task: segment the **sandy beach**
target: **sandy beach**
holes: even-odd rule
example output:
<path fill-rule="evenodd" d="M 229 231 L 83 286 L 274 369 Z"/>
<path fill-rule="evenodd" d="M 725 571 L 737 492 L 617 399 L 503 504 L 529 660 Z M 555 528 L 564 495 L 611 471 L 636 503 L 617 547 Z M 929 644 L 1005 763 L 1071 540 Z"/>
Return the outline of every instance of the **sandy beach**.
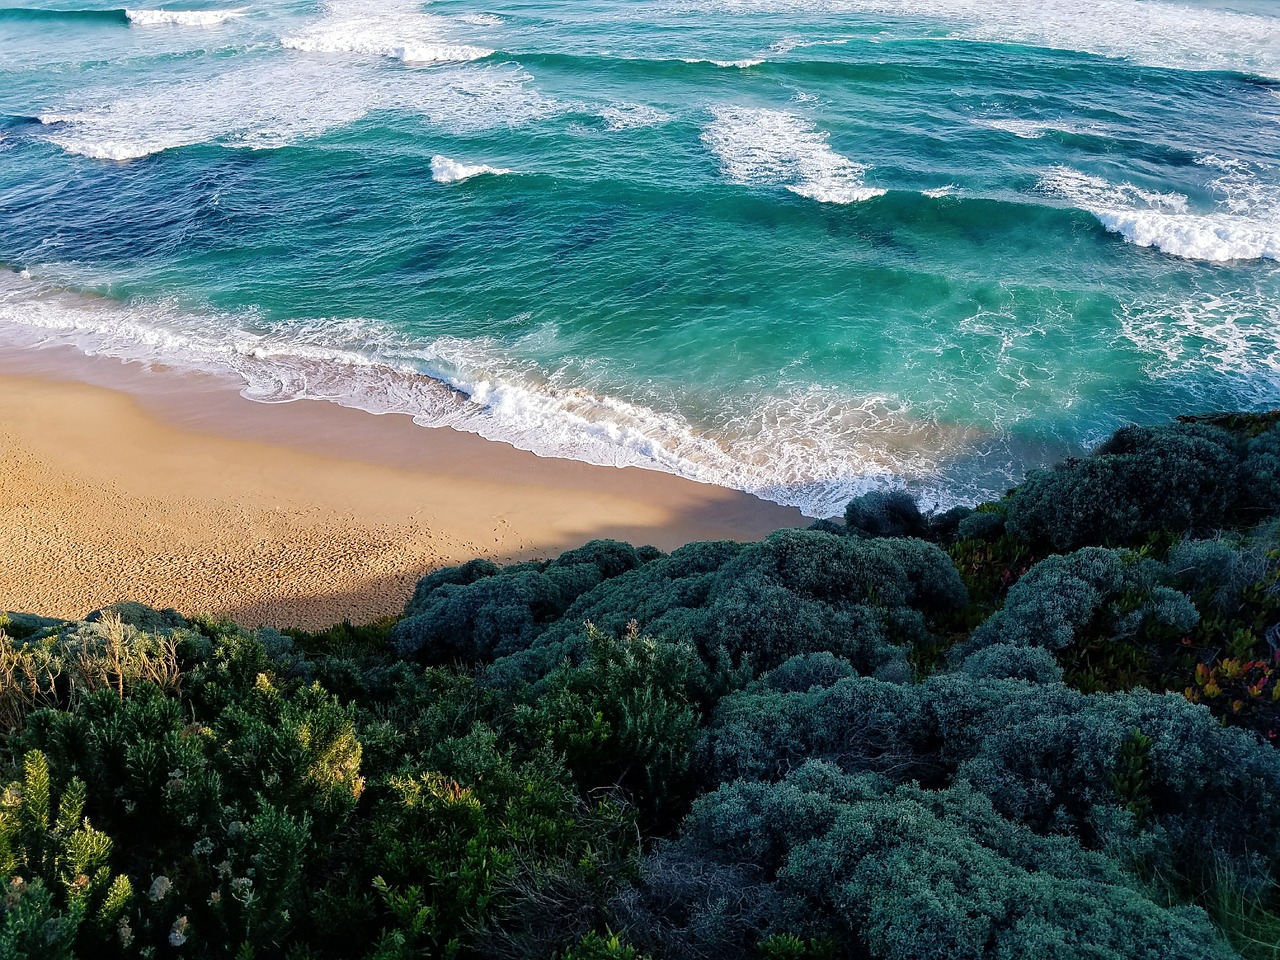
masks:
<path fill-rule="evenodd" d="M 243 624 L 318 628 L 346 618 L 358 623 L 400 611 L 418 577 L 441 566 L 483 555 L 500 561 L 547 556 L 602 536 L 669 549 L 695 539 L 756 539 L 775 529 L 807 523 L 800 513 L 739 493 L 655 472 L 540 458 L 472 435 L 416 426 L 404 415 L 375 416 L 315 400 L 269 406 L 242 399 L 232 384 L 214 377 L 150 370 L 61 348 L 0 352 L 0 609 L 74 618 L 119 599 L 234 619 Z"/>

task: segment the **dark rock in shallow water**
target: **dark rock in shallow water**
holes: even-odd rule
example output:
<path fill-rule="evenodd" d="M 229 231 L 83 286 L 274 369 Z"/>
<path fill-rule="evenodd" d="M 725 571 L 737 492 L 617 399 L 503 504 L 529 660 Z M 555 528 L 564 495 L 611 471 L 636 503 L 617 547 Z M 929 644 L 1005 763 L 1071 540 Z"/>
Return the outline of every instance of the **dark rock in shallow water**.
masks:
<path fill-rule="evenodd" d="M 158 610 L 139 603 L 131 602 L 120 602 L 94 611 L 85 617 L 86 622 L 98 622 L 110 614 L 118 615 L 123 623 L 149 633 L 163 632 L 189 627 L 189 621 L 175 610 L 171 609 Z"/>

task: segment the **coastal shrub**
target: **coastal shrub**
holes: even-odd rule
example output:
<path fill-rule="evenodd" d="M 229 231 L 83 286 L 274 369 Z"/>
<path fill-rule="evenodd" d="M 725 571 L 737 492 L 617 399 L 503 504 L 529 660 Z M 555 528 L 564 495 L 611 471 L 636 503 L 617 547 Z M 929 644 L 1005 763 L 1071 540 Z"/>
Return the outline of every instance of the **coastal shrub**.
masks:
<path fill-rule="evenodd" d="M 966 506 L 956 506 L 942 513 L 936 513 L 928 517 L 928 526 L 926 538 L 933 542 L 941 544 L 949 544 L 961 539 L 960 528 L 974 513 L 973 508 Z"/>
<path fill-rule="evenodd" d="M 707 668 L 689 646 L 640 637 L 634 630 L 622 638 L 612 638 L 593 629 L 588 632 L 588 656 L 580 666 L 566 665 L 548 678 L 535 701 L 516 710 L 515 718 L 526 726 L 532 744 L 550 744 L 565 761 L 584 793 L 600 788 L 621 787 L 645 817 L 655 818 L 684 803 L 691 749 L 700 723 L 695 705 L 707 692 Z"/>
<path fill-rule="evenodd" d="M 612 541 L 595 541 L 546 563 L 524 563 L 497 570 L 479 563 L 433 575 L 421 582 L 406 610 L 406 617 L 392 629 L 392 639 L 400 655 L 434 664 L 457 660 L 471 663 L 484 662 L 528 647 L 550 623 L 560 617 L 576 599 L 604 581 L 640 566 L 640 559 L 632 546 Z"/>
<path fill-rule="evenodd" d="M 190 622 L 175 610 L 171 609 L 158 610 L 136 602 L 120 602 L 91 612 L 84 619 L 87 623 L 104 622 L 116 620 L 129 627 L 154 634 L 183 629 L 190 626 Z"/>
<path fill-rule="evenodd" d="M 765 689 L 780 693 L 806 693 L 816 688 L 828 688 L 839 680 L 858 675 L 850 661 L 825 651 L 819 653 L 794 656 L 764 675 L 756 685 L 756 689 Z"/>
<path fill-rule="evenodd" d="M 831 930 L 824 917 L 804 916 L 800 902 L 776 879 L 792 848 L 810 837 L 825 834 L 841 811 L 840 798 L 875 796 L 881 788 L 873 777 L 845 777 L 835 769 L 814 761 L 793 772 L 785 781 L 771 784 L 741 781 L 704 795 L 695 802 L 675 841 L 659 845 L 643 862 L 638 884 L 616 896 L 610 905 L 616 925 L 625 928 L 633 942 L 654 955 L 675 960 L 738 960 L 758 956 L 757 944 L 773 936 L 802 933 L 811 928 Z"/>
<path fill-rule="evenodd" d="M 788 693 L 749 689 L 722 699 L 700 749 L 703 780 L 713 784 L 739 779 L 778 779 L 808 760 L 824 761 L 848 773 L 878 773 L 898 780 L 927 779 L 932 773 L 930 759 L 920 752 L 921 722 L 918 699 L 912 688 L 866 677 L 847 677 L 824 688 Z"/>
<path fill-rule="evenodd" d="M 1180 532 L 1220 527 L 1235 501 L 1240 462 L 1234 437 L 1219 428 L 1200 424 L 1176 424 L 1164 427 L 1123 427 L 1087 458 L 1068 460 L 1052 469 L 1033 471 L 1009 498 L 1006 525 L 1009 532 L 1025 542 L 1067 551 L 1086 546 L 1137 545 L 1146 535 L 1159 531 Z"/>
<path fill-rule="evenodd" d="M 496 576 L 504 569 L 490 560 L 477 558 L 458 566 L 442 568 L 417 581 L 413 595 L 407 603 L 404 611 L 406 616 L 412 616 L 425 610 L 436 591 L 445 586 L 468 586 L 487 577 Z"/>
<path fill-rule="evenodd" d="M 1135 884 L 1105 858 L 1087 853 L 1068 837 L 1040 837 L 997 814 L 985 796 L 961 785 L 934 794 L 904 786 L 888 796 L 847 805 L 826 835 L 806 841 L 793 850 L 779 878 L 819 914 L 832 917 L 837 930 L 861 941 L 870 956 L 896 960 L 1024 956 L 1228 958 L 1232 955 L 1201 910 L 1164 907 L 1143 896 Z"/>
<path fill-rule="evenodd" d="M 523 758 L 504 746 L 493 730 L 478 726 L 465 736 L 437 744 L 422 764 L 404 768 L 378 788 L 371 815 L 368 860 L 375 870 L 384 905 L 381 915 L 384 941 L 399 935 L 413 950 L 454 952 L 480 941 L 513 945 L 523 938 L 551 948 L 519 955 L 548 956 L 586 934 L 592 921 L 592 882 L 605 882 L 634 843 L 634 825 L 623 809 L 607 801 L 586 805 L 573 788 L 565 771 L 551 750 Z M 532 896 L 544 915 L 535 922 L 511 902 Z M 395 903 L 408 897 L 417 907 L 406 915 Z M 546 895 L 557 885 L 574 896 L 552 898 Z M 505 929 L 504 919 L 525 926 L 524 931 Z M 423 911 L 424 922 L 415 926 L 413 920 Z"/>
<path fill-rule="evenodd" d="M 955 537 L 959 540 L 979 540 L 992 541 L 1000 539 L 1006 533 L 1007 503 L 985 505 L 969 513 L 958 521 Z"/>
<path fill-rule="evenodd" d="M 27 715 L 41 708 L 63 708 L 73 710 L 86 697 L 99 690 L 111 689 L 119 696 L 141 684 L 153 684 L 165 690 L 176 690 L 181 680 L 180 649 L 184 636 L 175 632 L 161 635 L 145 633 L 123 622 L 116 614 L 109 612 L 96 621 L 62 625 L 59 629 L 42 631 L 24 640 L 16 640 L 0 628 L 0 729 L 10 732 L 20 726 Z"/>
<path fill-rule="evenodd" d="M 846 529 L 848 533 L 873 537 L 921 537 L 925 535 L 929 526 L 914 497 L 904 491 L 871 491 L 852 500 L 847 506 L 845 513 Z"/>
<path fill-rule="evenodd" d="M 563 658 L 582 656 L 582 624 L 588 621 L 606 634 L 619 635 L 633 619 L 642 633 L 693 646 L 709 666 L 747 664 L 758 675 L 797 655 L 827 651 L 850 661 L 859 672 L 869 674 L 886 668 L 894 676 L 905 676 L 904 648 L 929 636 L 929 618 L 962 607 L 968 595 L 954 566 L 942 549 L 923 541 L 893 538 L 863 539 L 803 530 L 783 530 L 756 544 L 703 544 L 677 550 L 669 556 L 605 582 L 579 599 L 530 649 L 497 663 L 489 676 L 508 682 L 537 680 Z"/>
<path fill-rule="evenodd" d="M 956 652 L 962 656 L 988 645 L 1041 646 L 1054 651 L 1061 651 L 1089 634 L 1107 640 L 1130 639 L 1145 627 L 1158 623 L 1174 631 L 1189 631 L 1199 619 L 1199 612 L 1185 595 L 1159 583 L 1160 567 L 1152 561 L 1145 561 L 1116 550 L 1090 546 L 1067 555 L 1054 555 L 1038 563 L 1011 588 L 1003 608 L 982 624 Z"/>
<path fill-rule="evenodd" d="M 1240 416 L 1117 434 L 1087 466 L 1062 469 L 1063 503 L 1034 488 L 1016 527 L 1018 497 L 927 519 L 895 497 L 860 498 L 845 524 L 779 532 L 758 543 L 694 543 L 668 554 L 601 540 L 552 560 L 502 566 L 478 560 L 422 579 L 402 619 L 285 633 L 124 604 L 102 609 L 91 623 L 0 616 L 0 836 L 0 957 L 374 958 L 798 958 L 1221 957 L 1274 960 L 1280 902 L 1280 582 L 1280 520 L 1265 499 L 1277 416 Z M 1224 450 L 1243 481 L 1225 493 L 1208 482 Z M 1129 548 L 1074 543 L 1115 525 Z M 1089 489 L 1103 500 L 1077 519 L 1069 498 Z M 1190 484 L 1171 498 L 1163 482 Z"/>
<path fill-rule="evenodd" d="M 1223 728 L 1208 712 L 1176 694 L 1158 695 L 1145 690 L 1090 697 L 1059 685 L 1034 686 L 1014 681 L 975 682 L 952 676 L 935 678 L 920 687 L 922 722 L 941 736 L 939 761 L 989 796 L 996 810 L 1038 832 L 1068 833 L 1125 861 L 1141 858 L 1148 869 L 1170 875 L 1192 872 L 1207 863 L 1228 864 L 1242 876 L 1257 882 L 1280 869 L 1280 812 L 1271 801 L 1280 789 L 1280 755 L 1243 731 Z M 1134 799 L 1119 796 L 1113 777 L 1125 767 L 1124 752 L 1136 729 L 1150 741 L 1146 756 L 1151 813 L 1143 825 L 1115 814 Z M 1142 833 L 1159 838 L 1149 850 L 1138 843 Z"/>
<path fill-rule="evenodd" d="M 659 955 L 684 958 L 757 956 L 758 945 L 779 937 L 825 939 L 836 956 L 885 958 L 1049 956 L 1064 957 L 1231 957 L 1201 910 L 1168 907 L 1148 898 L 1138 884 L 1107 858 L 1083 849 L 1072 837 L 1041 837 L 1000 815 L 985 796 L 962 783 L 941 791 L 888 786 L 872 777 L 849 777 L 821 763 L 809 763 L 773 784 L 742 782 L 726 785 L 697 801 L 678 838 L 646 859 L 638 888 L 614 901 L 614 911 L 635 942 Z"/>
<path fill-rule="evenodd" d="M 990 679 L 1018 679 L 1040 684 L 1063 682 L 1063 670 L 1050 652 L 1042 647 L 996 643 L 976 650 L 964 659 L 959 666 L 959 672 L 975 680 Z"/>
<path fill-rule="evenodd" d="M 1248 441 L 1240 472 L 1240 506 L 1247 513 L 1254 516 L 1274 515 L 1280 500 L 1280 427 L 1273 427 Z"/>
<path fill-rule="evenodd" d="M 632 947 L 621 940 L 617 935 L 612 933 L 602 936 L 593 931 L 560 956 L 556 960 L 648 960 Z"/>
<path fill-rule="evenodd" d="M 15 960 L 40 960 L 75 957 L 77 944 L 84 956 L 95 952 L 99 943 L 124 937 L 128 924 L 123 915 L 134 893 L 126 875 L 112 875 L 109 862 L 113 842 L 106 834 L 93 828 L 83 816 L 86 797 L 85 783 L 74 779 L 61 788 L 51 780 L 47 757 L 36 749 L 23 756 L 23 778 L 8 785 L 0 799 L 0 872 L 7 880 L 6 897 L 0 901 L 0 955 Z"/>
<path fill-rule="evenodd" d="M 313 685 L 285 693 L 264 673 L 210 714 L 192 700 L 185 704 L 153 685 L 141 685 L 124 696 L 105 688 L 84 697 L 74 713 L 46 710 L 31 714 L 19 740 L 47 754 L 53 768 L 86 784 L 85 807 L 94 823 L 118 841 L 113 861 L 119 871 L 149 885 L 156 876 L 165 878 L 156 895 L 138 899 L 125 918 L 140 945 L 162 943 L 174 930 L 198 952 L 217 944 L 229 945 L 232 953 L 246 938 L 267 943 L 296 935 L 307 914 L 309 879 L 316 875 L 318 850 L 331 848 L 352 813 L 365 785 L 359 770 L 361 748 L 354 731 L 352 710 Z M 217 668 L 206 673 L 206 687 L 216 684 Z"/>

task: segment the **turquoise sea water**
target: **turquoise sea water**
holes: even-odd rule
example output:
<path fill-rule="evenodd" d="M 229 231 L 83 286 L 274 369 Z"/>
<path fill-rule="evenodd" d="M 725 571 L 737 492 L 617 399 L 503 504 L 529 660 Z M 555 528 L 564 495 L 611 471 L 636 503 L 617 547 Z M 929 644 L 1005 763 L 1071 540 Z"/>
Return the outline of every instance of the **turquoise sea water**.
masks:
<path fill-rule="evenodd" d="M 939 504 L 1000 492 L 1025 469 L 1079 450 L 1126 421 L 1152 422 L 1192 410 L 1280 404 L 1280 3 L 1268 0 L 1174 4 L 1149 0 L 525 0 L 280 2 L 129 9 L 66 0 L 0 9 L 0 338 L 15 343 L 72 343 L 89 352 L 226 373 L 258 400 L 321 398 L 481 433 L 542 454 L 653 467 L 745 490 L 825 516 L 866 487 L 904 484 Z"/>

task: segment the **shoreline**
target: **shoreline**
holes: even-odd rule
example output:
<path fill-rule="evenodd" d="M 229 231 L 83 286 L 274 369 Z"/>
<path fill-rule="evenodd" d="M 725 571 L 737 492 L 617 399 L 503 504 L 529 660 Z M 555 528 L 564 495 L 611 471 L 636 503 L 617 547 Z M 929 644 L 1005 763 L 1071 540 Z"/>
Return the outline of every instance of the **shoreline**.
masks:
<path fill-rule="evenodd" d="M 0 348 L 0 526 L 0 608 L 72 619 L 120 599 L 233 619 L 242 624 L 317 629 L 348 618 L 357 623 L 400 612 L 417 579 L 434 569 L 481 556 L 502 562 L 547 557 L 595 538 L 613 538 L 669 550 L 695 539 L 757 539 L 778 528 L 810 523 L 800 512 L 739 492 L 635 467 L 605 467 L 539 456 L 453 429 L 421 427 L 403 414 L 373 414 L 313 399 L 271 405 L 245 399 L 231 381 L 213 376 L 151 368 L 61 347 Z"/>

